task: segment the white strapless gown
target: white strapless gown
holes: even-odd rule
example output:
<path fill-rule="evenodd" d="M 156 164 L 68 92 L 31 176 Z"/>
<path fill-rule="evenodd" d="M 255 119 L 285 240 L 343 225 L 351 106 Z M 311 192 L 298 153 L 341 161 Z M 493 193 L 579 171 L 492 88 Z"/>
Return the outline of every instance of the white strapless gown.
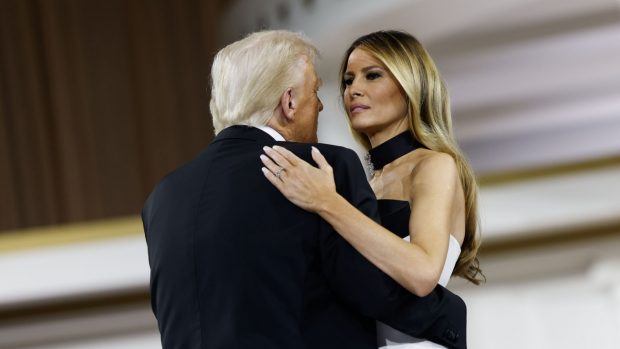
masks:
<path fill-rule="evenodd" d="M 381 322 L 377 322 L 377 342 L 380 349 L 430 349 L 445 348 L 444 346 L 425 340 L 412 337 L 393 328 Z M 449 280 L 461 251 L 459 242 L 450 234 L 449 247 L 444 267 L 439 280 L 439 284 L 445 287 Z M 403 239 L 409 241 L 409 236 Z"/>

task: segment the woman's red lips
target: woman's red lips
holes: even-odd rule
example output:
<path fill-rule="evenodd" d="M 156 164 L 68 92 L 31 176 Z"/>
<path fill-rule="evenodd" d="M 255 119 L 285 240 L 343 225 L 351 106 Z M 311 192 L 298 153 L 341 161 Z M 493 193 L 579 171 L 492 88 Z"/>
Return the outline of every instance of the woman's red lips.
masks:
<path fill-rule="evenodd" d="M 366 111 L 364 110 L 370 109 L 370 107 L 362 104 L 353 104 L 350 108 L 350 112 L 352 113 L 356 113 Z"/>

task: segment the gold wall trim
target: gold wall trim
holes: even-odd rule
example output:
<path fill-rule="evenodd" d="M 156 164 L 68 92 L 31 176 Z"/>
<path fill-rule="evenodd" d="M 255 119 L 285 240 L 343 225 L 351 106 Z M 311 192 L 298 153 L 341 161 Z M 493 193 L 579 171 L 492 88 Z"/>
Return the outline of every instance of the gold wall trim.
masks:
<path fill-rule="evenodd" d="M 0 325 L 10 323 L 17 321 L 25 321 L 39 319 L 43 317 L 66 316 L 76 313 L 83 313 L 84 311 L 99 312 L 109 311 L 112 308 L 117 308 L 127 306 L 136 306 L 150 307 L 150 295 L 148 287 L 138 289 L 133 289 L 118 293 L 95 295 L 83 298 L 64 299 L 40 303 L 16 306 L 10 308 L 0 309 Z"/>
<path fill-rule="evenodd" d="M 23 229 L 11 231 L 5 231 L 0 233 L 0 253 L 11 251 L 39 248 L 93 241 L 129 236 L 143 236 L 143 228 L 140 216 L 136 215 L 127 217 L 115 218 L 93 221 L 41 227 Z"/>
<path fill-rule="evenodd" d="M 478 181 L 481 187 L 505 184 L 515 182 L 519 182 L 564 175 L 594 170 L 611 167 L 620 166 L 620 156 L 614 156 L 589 160 L 581 162 L 562 164 L 519 170 L 504 172 L 493 174 L 482 175 L 478 177 Z"/>
<path fill-rule="evenodd" d="M 131 306 L 141 306 L 148 307 L 150 298 L 148 287 L 125 290 L 118 293 L 94 295 L 83 298 L 77 297 L 32 304 L 16 305 L 8 308 L 0 309 L 0 325 L 22 321 L 28 321 L 48 316 L 70 316 L 70 314 L 86 311 L 104 311 L 114 307 Z M 483 242 L 480 251 L 480 257 L 486 257 L 511 253 L 515 253 L 538 248 L 559 247 L 571 244 L 578 244 L 588 241 L 615 238 L 620 238 L 620 220 L 616 220 L 558 230 L 548 230 L 536 232 L 529 232 L 527 236 L 515 237 L 495 241 Z M 131 229 L 131 224 L 139 223 L 139 217 L 130 217 L 123 219 L 115 219 L 117 225 L 122 227 L 125 220 L 125 235 L 132 235 L 136 232 Z M 79 240 L 98 239 L 110 236 L 109 234 L 98 236 L 92 232 L 89 238 Z M 99 227 L 115 227 L 107 221 L 100 223 Z M 124 235 L 117 232 L 116 236 Z M 71 242 L 78 240 L 72 238 Z M 75 227 L 80 225 L 70 225 Z"/>
<path fill-rule="evenodd" d="M 516 236 L 495 241 L 483 242 L 479 251 L 481 257 L 485 257 L 529 250 L 540 248 L 546 248 L 571 244 L 577 244 L 595 240 L 606 239 L 613 237 L 620 238 L 620 220 L 615 221 L 601 222 L 586 225 L 581 225 L 570 228 L 547 230 L 536 232 L 528 232 L 526 236 Z"/>
<path fill-rule="evenodd" d="M 119 237 L 143 235 L 142 223 L 139 215 L 60 225 L 30 228 L 0 232 L 0 253 L 12 251 L 46 247 L 75 243 L 110 239 Z M 483 187 L 519 182 L 611 167 L 620 166 L 620 156 L 614 156 L 576 163 L 564 164 L 538 168 L 514 171 L 503 173 L 484 175 L 479 177 L 479 183 Z M 512 246 L 517 249 L 520 244 L 542 243 L 543 239 L 564 239 L 564 233 L 544 234 L 540 237 L 535 236 L 517 240 L 498 243 L 490 242 L 488 249 L 491 254 L 506 248 L 501 246 Z"/>

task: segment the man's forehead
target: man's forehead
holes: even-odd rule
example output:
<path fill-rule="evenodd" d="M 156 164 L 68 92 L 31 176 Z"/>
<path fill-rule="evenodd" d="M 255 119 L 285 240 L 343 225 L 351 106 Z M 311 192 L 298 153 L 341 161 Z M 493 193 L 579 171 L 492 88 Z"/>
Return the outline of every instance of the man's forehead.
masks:
<path fill-rule="evenodd" d="M 318 74 L 316 70 L 316 68 L 313 62 L 308 60 L 304 63 L 306 63 L 306 73 L 310 75 L 311 77 L 311 81 L 315 84 L 319 86 L 323 85 L 322 84 L 322 80 Z"/>
<path fill-rule="evenodd" d="M 315 71 L 314 72 L 312 75 L 312 79 L 311 81 L 313 86 L 315 86 L 315 88 L 320 88 L 322 85 L 322 80 Z"/>
<path fill-rule="evenodd" d="M 312 86 L 316 86 L 320 87 L 322 84 L 322 79 L 318 75 L 314 62 L 306 56 L 301 56 L 298 62 L 299 66 L 303 71 L 304 79 L 306 84 L 311 84 Z"/>

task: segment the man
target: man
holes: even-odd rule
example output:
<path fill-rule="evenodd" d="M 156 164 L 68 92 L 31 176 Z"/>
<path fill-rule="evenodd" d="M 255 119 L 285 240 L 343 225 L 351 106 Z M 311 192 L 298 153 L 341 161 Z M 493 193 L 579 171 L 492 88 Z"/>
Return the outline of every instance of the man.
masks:
<path fill-rule="evenodd" d="M 317 117 L 322 105 L 316 93 L 320 83 L 313 68 L 317 51 L 302 35 L 284 31 L 267 31 L 253 34 L 222 49 L 213 62 L 211 110 L 217 137 L 197 158 L 166 176 L 150 195 L 142 211 L 151 269 L 151 291 L 153 311 L 157 318 L 164 348 L 375 348 L 375 318 L 413 336 L 426 338 L 453 348 L 465 348 L 465 306 L 461 299 L 439 286 L 429 297 L 420 298 L 410 294 L 363 258 L 322 219 L 289 203 L 262 175 L 260 158 L 263 146 L 282 145 L 309 162 L 311 143 L 316 142 Z M 370 217 L 377 217 L 376 202 L 355 153 L 342 147 L 314 144 L 332 165 L 337 187 L 341 194 Z"/>

